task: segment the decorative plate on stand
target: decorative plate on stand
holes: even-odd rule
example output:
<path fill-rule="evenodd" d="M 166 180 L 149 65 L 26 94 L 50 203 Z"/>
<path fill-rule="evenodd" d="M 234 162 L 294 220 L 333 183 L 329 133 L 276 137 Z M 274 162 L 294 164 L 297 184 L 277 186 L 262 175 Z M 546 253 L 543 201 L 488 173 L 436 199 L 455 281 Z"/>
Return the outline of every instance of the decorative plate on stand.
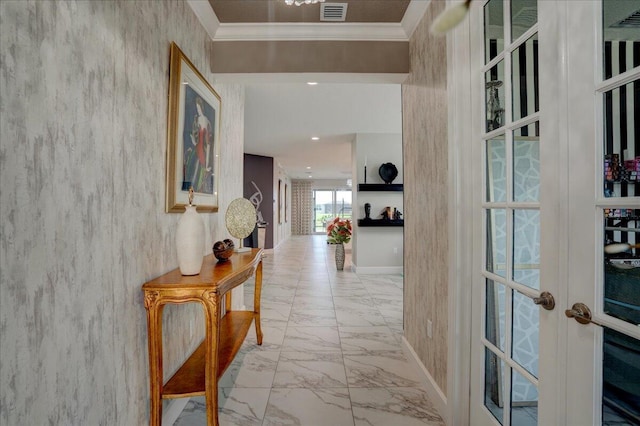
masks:
<path fill-rule="evenodd" d="M 248 251 L 250 249 L 243 246 L 243 239 L 249 236 L 253 231 L 256 225 L 257 219 L 256 210 L 253 204 L 248 200 L 244 198 L 237 198 L 230 203 L 225 215 L 225 220 L 226 228 L 232 236 L 240 240 L 239 246 L 235 251 L 240 252 Z"/>

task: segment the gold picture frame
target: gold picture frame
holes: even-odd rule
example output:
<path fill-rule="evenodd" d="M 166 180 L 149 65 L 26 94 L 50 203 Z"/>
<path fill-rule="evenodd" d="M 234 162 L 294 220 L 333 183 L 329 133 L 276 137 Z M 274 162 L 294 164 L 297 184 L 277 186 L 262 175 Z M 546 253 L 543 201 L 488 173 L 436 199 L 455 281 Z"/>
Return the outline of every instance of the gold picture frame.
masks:
<path fill-rule="evenodd" d="M 194 187 L 196 205 L 199 212 L 218 212 L 220 129 L 221 98 L 176 44 L 172 41 L 170 49 L 170 65 L 167 140 L 166 207 L 166 213 L 183 213 L 188 202 L 189 187 Z"/>

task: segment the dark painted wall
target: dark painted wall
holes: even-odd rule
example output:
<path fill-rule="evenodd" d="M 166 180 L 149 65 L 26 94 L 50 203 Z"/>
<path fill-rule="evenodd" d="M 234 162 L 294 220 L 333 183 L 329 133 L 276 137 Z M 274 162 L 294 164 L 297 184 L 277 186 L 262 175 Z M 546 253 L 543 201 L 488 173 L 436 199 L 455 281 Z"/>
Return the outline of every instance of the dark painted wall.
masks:
<path fill-rule="evenodd" d="M 273 189 L 273 169 L 273 158 L 249 154 L 244 154 L 244 197 L 250 200 L 255 205 L 260 202 L 258 209 L 262 216 L 263 220 L 268 223 L 266 230 L 265 248 L 273 248 L 273 231 L 274 227 L 273 208 L 273 202 L 274 198 Z M 262 195 L 258 194 L 257 186 Z M 258 246 L 256 241 L 255 247 Z"/>

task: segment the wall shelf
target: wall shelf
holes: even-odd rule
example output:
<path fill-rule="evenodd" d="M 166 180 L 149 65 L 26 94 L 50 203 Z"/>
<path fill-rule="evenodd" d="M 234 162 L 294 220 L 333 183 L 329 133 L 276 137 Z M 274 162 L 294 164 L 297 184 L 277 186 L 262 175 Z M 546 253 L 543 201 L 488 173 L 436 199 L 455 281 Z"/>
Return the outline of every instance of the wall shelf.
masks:
<path fill-rule="evenodd" d="M 397 220 L 377 219 L 358 219 L 358 226 L 361 227 L 404 227 L 404 220 L 402 219 Z"/>
<path fill-rule="evenodd" d="M 365 191 L 386 191 L 403 192 L 403 183 L 395 184 L 386 184 L 382 183 L 374 184 L 368 184 L 364 183 L 362 184 L 358 184 L 358 191 L 364 192 Z"/>

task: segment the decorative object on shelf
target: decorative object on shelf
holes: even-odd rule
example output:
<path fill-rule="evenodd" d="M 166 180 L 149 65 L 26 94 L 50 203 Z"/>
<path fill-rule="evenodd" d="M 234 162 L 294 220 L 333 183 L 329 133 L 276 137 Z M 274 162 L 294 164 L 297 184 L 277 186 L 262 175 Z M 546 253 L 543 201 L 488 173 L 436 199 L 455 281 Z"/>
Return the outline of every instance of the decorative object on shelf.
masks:
<path fill-rule="evenodd" d="M 385 220 L 390 220 L 393 218 L 391 208 L 392 207 L 386 206 L 381 213 L 382 219 Z"/>
<path fill-rule="evenodd" d="M 344 250 L 344 244 L 349 242 L 351 238 L 352 226 L 350 220 L 337 217 L 327 226 L 327 242 L 330 244 L 336 244 L 335 258 L 337 270 L 343 270 L 344 268 L 345 255 Z"/>
<path fill-rule="evenodd" d="M 204 254 L 204 240 L 205 226 L 203 221 L 193 204 L 194 192 L 193 188 L 189 188 L 188 205 L 185 206 L 185 211 L 180 219 L 178 223 L 176 235 L 176 245 L 179 268 L 182 275 L 195 275 L 199 274 L 202 266 Z"/>
<path fill-rule="evenodd" d="M 640 248 L 640 244 L 617 243 L 612 243 L 614 244 L 609 244 L 604 247 L 604 249 L 605 253 L 610 254 L 615 254 L 620 253 L 634 249 Z"/>
<path fill-rule="evenodd" d="M 432 34 L 443 35 L 447 32 L 455 27 L 462 22 L 462 21 L 467 15 L 469 11 L 471 0 L 466 0 L 446 9 L 436 17 L 431 26 L 430 30 Z"/>
<path fill-rule="evenodd" d="M 636 183 L 640 181 L 640 156 L 635 157 L 634 159 L 626 160 L 622 162 L 619 154 L 606 154 L 604 160 L 604 177 L 605 183 Z"/>
<path fill-rule="evenodd" d="M 237 198 L 230 203 L 225 215 L 225 224 L 227 229 L 232 236 L 240 240 L 239 247 L 234 251 L 239 252 L 245 252 L 251 249 L 247 247 L 243 247 L 243 239 L 250 235 L 253 231 L 257 222 L 257 216 L 255 207 L 248 199 L 242 198 Z"/>
<path fill-rule="evenodd" d="M 213 248 L 213 253 L 216 258 L 219 262 L 223 262 L 227 261 L 232 255 L 234 251 L 235 245 L 232 240 L 228 239 L 223 240 L 225 241 L 218 241 L 214 243 Z"/>
<path fill-rule="evenodd" d="M 391 184 L 398 174 L 398 171 L 395 165 L 391 163 L 383 163 L 379 168 L 379 174 L 383 181 L 387 184 Z"/>
<path fill-rule="evenodd" d="M 169 102 L 167 147 L 166 202 L 166 213 L 182 212 L 187 200 L 189 188 L 193 187 L 199 198 L 198 211 L 203 212 L 217 212 L 218 208 L 219 164 L 219 138 L 221 98 L 174 42 L 171 43 L 170 52 Z"/>
<path fill-rule="evenodd" d="M 486 116 L 487 124 L 487 131 L 491 131 L 497 129 L 503 125 L 503 118 L 505 110 L 501 107 L 498 88 L 502 86 L 504 82 L 498 80 L 487 81 L 485 86 L 488 92 L 487 99 L 488 99 L 486 108 L 487 118 Z"/>
<path fill-rule="evenodd" d="M 366 185 L 367 181 L 367 156 L 365 156 L 364 167 L 364 182 Z"/>
<path fill-rule="evenodd" d="M 365 214 L 365 218 L 363 219 L 367 220 L 370 219 L 371 205 L 370 203 L 365 203 L 364 206 Z"/>
<path fill-rule="evenodd" d="M 393 220 L 401 220 L 402 213 L 396 208 L 394 208 L 393 213 Z"/>

